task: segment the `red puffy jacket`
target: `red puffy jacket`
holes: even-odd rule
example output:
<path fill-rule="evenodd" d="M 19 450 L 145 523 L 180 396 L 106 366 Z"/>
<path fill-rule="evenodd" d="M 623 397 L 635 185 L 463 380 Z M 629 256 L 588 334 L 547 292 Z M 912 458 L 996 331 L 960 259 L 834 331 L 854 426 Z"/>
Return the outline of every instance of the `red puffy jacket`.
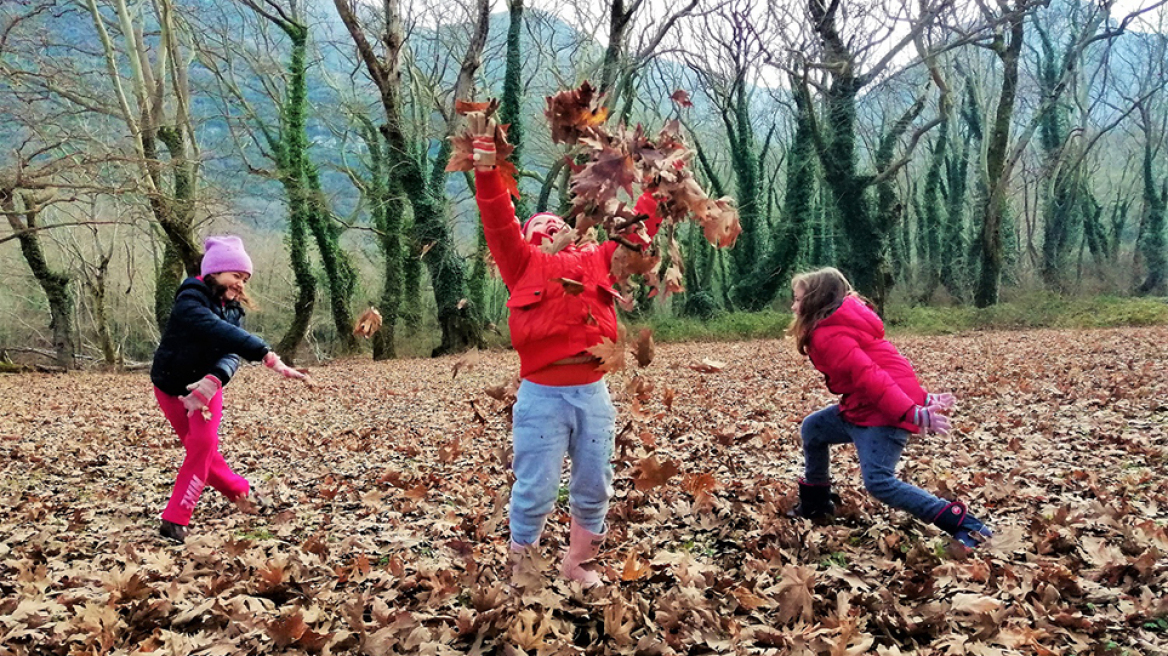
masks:
<path fill-rule="evenodd" d="M 919 428 L 904 418 L 915 405 L 925 405 L 926 393 L 919 383 L 911 364 L 884 336 L 884 326 L 879 316 L 855 296 L 848 296 L 835 312 L 821 321 L 813 328 L 807 347 L 808 356 L 816 369 L 823 373 L 830 392 L 840 395 L 841 416 L 852 424 L 863 426 L 895 426 L 917 433 Z"/>
<path fill-rule="evenodd" d="M 512 344 L 520 356 L 520 376 L 525 378 L 559 360 L 577 355 L 602 342 L 602 337 L 617 340 L 617 320 L 614 301 L 618 295 L 610 272 L 612 256 L 619 243 L 607 242 L 597 247 L 581 250 L 571 246 L 550 256 L 523 239 L 510 197 L 497 171 L 476 172 L 476 198 L 481 215 L 488 247 L 510 292 L 507 305 L 510 310 L 509 324 Z M 578 294 L 568 294 L 559 278 L 583 283 L 583 291 Z"/>

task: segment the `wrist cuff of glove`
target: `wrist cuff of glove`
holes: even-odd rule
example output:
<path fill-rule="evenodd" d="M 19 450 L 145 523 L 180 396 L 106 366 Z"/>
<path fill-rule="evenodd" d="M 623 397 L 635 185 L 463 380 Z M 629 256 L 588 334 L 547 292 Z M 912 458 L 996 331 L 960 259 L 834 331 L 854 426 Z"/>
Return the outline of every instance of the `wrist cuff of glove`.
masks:
<path fill-rule="evenodd" d="M 914 424 L 923 428 L 927 428 L 931 423 L 931 416 L 927 407 L 917 405 L 909 413 L 908 419 Z"/>
<path fill-rule="evenodd" d="M 267 367 L 272 368 L 276 367 L 281 360 L 279 356 L 273 351 L 269 351 L 262 360 L 262 363 Z"/>
<path fill-rule="evenodd" d="M 200 391 L 199 387 L 196 387 L 189 393 L 199 399 L 204 405 L 209 403 L 211 400 Z M 216 377 L 212 375 L 208 375 L 203 378 L 212 381 L 214 384 L 214 392 L 209 396 L 213 397 L 222 387 L 221 381 Z"/>

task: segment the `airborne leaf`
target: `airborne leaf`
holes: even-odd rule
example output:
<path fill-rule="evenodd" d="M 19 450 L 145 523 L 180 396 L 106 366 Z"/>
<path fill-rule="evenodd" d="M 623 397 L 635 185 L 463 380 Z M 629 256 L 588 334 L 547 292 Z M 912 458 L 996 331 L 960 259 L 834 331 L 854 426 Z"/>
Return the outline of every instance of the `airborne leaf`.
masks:
<path fill-rule="evenodd" d="M 693 104 L 688 93 L 685 90 L 679 89 L 673 92 L 670 97 L 674 102 L 683 107 L 689 108 L 693 106 Z"/>
<path fill-rule="evenodd" d="M 636 489 L 642 491 L 663 485 L 671 478 L 680 472 L 679 463 L 675 460 L 670 460 L 663 463 L 659 462 L 655 456 L 649 456 L 638 463 L 639 472 L 634 478 L 634 485 Z"/>
<path fill-rule="evenodd" d="M 601 364 L 597 368 L 602 371 L 607 372 L 611 372 L 623 370 L 625 366 L 625 345 L 619 338 L 615 342 L 604 336 L 601 343 L 586 350 L 601 360 Z"/>
<path fill-rule="evenodd" d="M 639 367 L 647 367 L 653 360 L 655 354 L 655 350 L 653 340 L 653 332 L 651 328 L 642 328 L 639 333 L 638 338 L 631 349 Z"/>
<path fill-rule="evenodd" d="M 375 308 L 371 306 L 364 311 L 358 318 L 353 331 L 353 335 L 369 338 L 381 328 L 382 324 L 382 317 L 379 311 Z"/>

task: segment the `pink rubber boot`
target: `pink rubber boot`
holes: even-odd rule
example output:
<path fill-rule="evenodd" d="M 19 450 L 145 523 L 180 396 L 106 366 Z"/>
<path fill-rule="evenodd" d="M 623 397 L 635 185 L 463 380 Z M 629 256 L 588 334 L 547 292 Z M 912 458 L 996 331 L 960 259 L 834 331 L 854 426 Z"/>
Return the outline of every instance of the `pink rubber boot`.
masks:
<path fill-rule="evenodd" d="M 570 580 L 582 582 L 584 588 L 590 588 L 601 584 L 601 577 L 595 572 L 584 568 L 583 565 L 597 556 L 607 533 L 594 533 L 586 529 L 573 518 L 571 524 L 569 546 L 565 554 L 561 570 L 563 576 Z"/>

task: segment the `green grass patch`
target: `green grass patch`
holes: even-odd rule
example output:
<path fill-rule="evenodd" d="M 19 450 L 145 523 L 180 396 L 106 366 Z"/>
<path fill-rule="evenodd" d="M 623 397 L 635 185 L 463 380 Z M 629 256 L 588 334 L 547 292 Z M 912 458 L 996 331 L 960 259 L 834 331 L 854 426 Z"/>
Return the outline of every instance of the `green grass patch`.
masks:
<path fill-rule="evenodd" d="M 736 312 L 726 312 L 707 320 L 695 318 L 664 316 L 650 317 L 646 325 L 653 329 L 654 340 L 658 342 L 708 342 L 782 338 L 791 320 L 791 314 L 772 311 L 765 311 L 756 313 Z M 635 335 L 637 326 L 629 331 L 631 335 Z"/>
<path fill-rule="evenodd" d="M 970 306 L 922 306 L 893 304 L 888 307 L 885 320 L 889 333 L 941 335 L 981 330 L 1022 330 L 1046 328 L 1084 329 L 1135 326 L 1168 325 L 1168 298 L 1129 298 L 1113 296 L 1070 298 L 1040 292 L 1026 294 L 988 308 L 980 309 Z M 662 315 L 651 316 L 644 322 L 630 326 L 630 336 L 643 326 L 652 328 L 656 342 L 715 342 L 783 338 L 792 317 L 786 312 L 768 310 L 756 313 L 724 312 L 708 320 Z"/>
<path fill-rule="evenodd" d="M 1128 298 L 1109 296 L 1067 298 L 1045 293 L 1030 294 L 984 309 L 965 306 L 946 307 L 893 305 L 888 308 L 886 322 L 889 329 L 897 332 L 921 334 L 951 334 L 975 330 L 1019 330 L 1049 328 L 1075 328 L 1079 329 L 1161 325 L 1168 324 L 1168 300 L 1161 298 Z"/>

